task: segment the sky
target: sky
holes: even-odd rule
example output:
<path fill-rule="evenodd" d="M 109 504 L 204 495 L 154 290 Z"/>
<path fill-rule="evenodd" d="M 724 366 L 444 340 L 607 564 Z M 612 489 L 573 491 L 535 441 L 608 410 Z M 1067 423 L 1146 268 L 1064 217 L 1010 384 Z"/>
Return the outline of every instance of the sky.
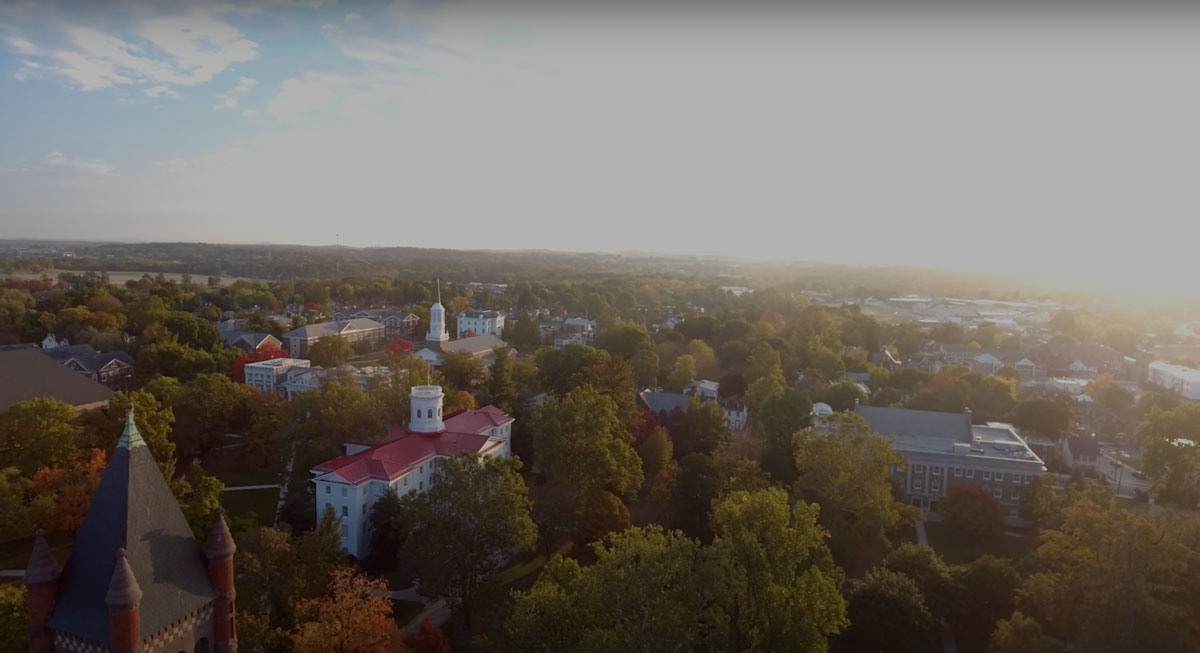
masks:
<path fill-rule="evenodd" d="M 902 264 L 1048 275 L 1129 288 L 1190 289 L 1200 213 L 1200 11 L 1161 2 L 1123 10 L 1115 3 L 844 3 L 690 2 L 331 1 L 177 2 L 4 0 L 0 5 L 0 237 L 317 244 L 713 254 L 764 259 Z"/>

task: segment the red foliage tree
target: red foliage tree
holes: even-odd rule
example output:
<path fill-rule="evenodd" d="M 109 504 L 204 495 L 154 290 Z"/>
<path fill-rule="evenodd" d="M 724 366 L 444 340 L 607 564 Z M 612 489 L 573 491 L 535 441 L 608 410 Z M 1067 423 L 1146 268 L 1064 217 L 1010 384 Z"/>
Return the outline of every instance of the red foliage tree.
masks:
<path fill-rule="evenodd" d="M 414 346 L 412 342 L 403 338 L 397 338 L 390 343 L 387 348 L 387 353 L 394 356 L 401 357 L 414 350 Z"/>
<path fill-rule="evenodd" d="M 42 467 L 34 474 L 29 490 L 30 496 L 49 496 L 54 498 L 54 511 L 44 517 L 42 525 L 49 530 L 74 530 L 80 526 L 106 467 L 106 457 L 104 451 L 97 449 L 88 449 L 79 452 L 72 462 L 62 467 Z"/>
<path fill-rule="evenodd" d="M 414 653 L 450 653 L 450 648 L 448 642 L 441 630 L 433 626 L 428 616 L 421 620 L 419 632 L 412 640 L 411 649 Z"/>
<path fill-rule="evenodd" d="M 229 375 L 235 382 L 241 383 L 245 383 L 244 368 L 246 364 L 251 363 L 288 357 L 287 353 L 278 347 L 268 345 L 257 350 L 250 354 L 242 356 L 236 359 L 230 370 Z"/>

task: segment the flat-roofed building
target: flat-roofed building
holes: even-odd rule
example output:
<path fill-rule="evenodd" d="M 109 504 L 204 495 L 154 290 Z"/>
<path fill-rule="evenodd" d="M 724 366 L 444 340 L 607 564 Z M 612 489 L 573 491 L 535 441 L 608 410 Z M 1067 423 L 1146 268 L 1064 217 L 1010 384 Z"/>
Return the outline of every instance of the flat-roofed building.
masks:
<path fill-rule="evenodd" d="M 310 368 L 310 361 L 305 359 L 289 358 L 279 358 L 259 362 L 247 363 L 244 367 L 244 376 L 246 384 L 265 392 L 283 393 L 283 384 L 287 379 L 291 368 Z"/>
<path fill-rule="evenodd" d="M 1175 365 L 1162 362 L 1153 362 L 1148 365 L 1147 376 L 1147 381 L 1152 384 L 1175 391 L 1182 396 L 1190 400 L 1200 400 L 1200 370 L 1181 365 Z"/>

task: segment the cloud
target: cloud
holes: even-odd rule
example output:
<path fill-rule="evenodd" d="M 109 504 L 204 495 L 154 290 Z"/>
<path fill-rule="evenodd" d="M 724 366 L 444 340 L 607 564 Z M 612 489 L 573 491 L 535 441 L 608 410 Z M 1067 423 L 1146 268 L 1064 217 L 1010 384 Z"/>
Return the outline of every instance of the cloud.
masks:
<path fill-rule="evenodd" d="M 280 93 L 267 104 L 267 112 L 287 120 L 300 120 L 307 114 L 331 108 L 340 94 L 353 83 L 348 77 L 324 73 L 309 73 L 299 78 L 289 78 L 282 83 Z"/>
<path fill-rule="evenodd" d="M 135 23 L 133 29 L 120 36 L 92 27 L 70 25 L 58 30 L 62 41 L 49 45 L 39 45 L 20 37 L 7 38 L 10 49 L 36 58 L 37 68 L 73 80 L 81 90 L 92 91 L 123 84 L 167 84 L 187 86 L 205 83 L 234 64 L 255 59 L 258 54 L 258 45 L 244 37 L 236 27 L 222 22 L 209 13 L 198 11 L 189 15 L 148 18 Z M 34 68 L 23 68 L 25 78 Z"/>
<path fill-rule="evenodd" d="M 32 166 L 33 170 L 61 169 L 88 174 L 94 176 L 112 176 L 116 171 L 116 167 L 111 164 L 99 159 L 89 159 L 78 157 L 70 157 L 59 151 L 52 151 L 43 158 L 43 166 Z"/>
<path fill-rule="evenodd" d="M 171 99 L 175 99 L 177 100 L 181 98 L 179 94 L 166 85 L 161 85 L 152 87 L 143 90 L 142 93 L 152 98 L 157 98 L 161 95 Z"/>
<path fill-rule="evenodd" d="M 251 109 L 246 109 L 242 111 L 242 117 L 249 119 L 256 118 L 258 114 L 257 110 Z"/>
<path fill-rule="evenodd" d="M 344 20 L 345 23 L 350 23 L 361 20 L 362 18 L 361 14 L 351 12 L 345 15 Z"/>
<path fill-rule="evenodd" d="M 214 110 L 231 109 L 238 107 L 238 96 L 246 94 L 258 83 L 256 79 L 241 76 L 235 86 L 228 93 L 218 93 L 213 96 L 220 101 L 213 108 Z"/>

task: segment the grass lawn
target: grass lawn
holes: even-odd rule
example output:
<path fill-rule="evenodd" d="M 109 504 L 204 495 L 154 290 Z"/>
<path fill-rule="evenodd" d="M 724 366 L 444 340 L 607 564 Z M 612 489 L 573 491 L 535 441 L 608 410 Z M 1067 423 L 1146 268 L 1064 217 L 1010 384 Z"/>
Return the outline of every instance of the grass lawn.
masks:
<path fill-rule="evenodd" d="M 231 487 L 253 485 L 276 484 L 280 482 L 282 461 L 274 461 L 266 467 L 261 466 L 261 460 L 246 460 L 239 446 L 227 449 L 219 449 L 208 454 L 202 462 L 206 472 L 221 480 L 225 485 Z"/>
<path fill-rule="evenodd" d="M 516 558 L 496 575 L 495 582 L 501 586 L 507 586 L 517 581 L 541 570 L 547 562 L 547 557 L 542 552 L 527 552 Z M 571 541 L 559 546 L 555 553 L 566 555 L 572 547 Z"/>
<path fill-rule="evenodd" d="M 961 541 L 944 522 L 926 521 L 925 527 L 930 546 L 934 549 L 950 564 L 964 564 L 986 554 L 1017 560 L 1027 555 L 1036 547 L 1037 541 L 1036 531 L 1020 532 L 1016 535 L 1008 535 L 1009 532 L 1017 533 L 1017 531 L 1009 531 L 996 540 L 983 546 L 972 546 Z"/>
<path fill-rule="evenodd" d="M 279 494 L 279 489 L 266 489 L 264 490 L 250 490 L 226 492 L 222 493 L 221 502 L 223 507 L 232 519 L 243 518 L 252 513 L 260 525 L 269 526 L 273 524 L 276 506 Z"/>

